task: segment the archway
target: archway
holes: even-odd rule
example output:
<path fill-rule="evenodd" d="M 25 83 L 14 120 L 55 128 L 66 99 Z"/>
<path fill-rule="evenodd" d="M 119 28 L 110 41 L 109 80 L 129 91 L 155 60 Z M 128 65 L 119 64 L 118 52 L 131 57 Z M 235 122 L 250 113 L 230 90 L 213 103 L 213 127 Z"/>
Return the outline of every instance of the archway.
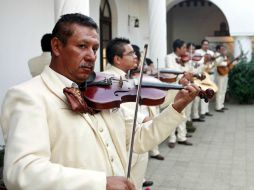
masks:
<path fill-rule="evenodd" d="M 229 36 L 229 27 L 228 22 L 224 14 L 219 7 L 210 1 L 204 0 L 187 0 L 181 1 L 177 0 L 171 2 L 167 7 L 167 49 L 168 53 L 172 51 L 172 41 L 178 38 L 182 39 L 187 42 L 192 42 L 198 45 L 202 39 L 209 37 L 224 37 L 224 43 L 225 41 L 225 36 Z"/>

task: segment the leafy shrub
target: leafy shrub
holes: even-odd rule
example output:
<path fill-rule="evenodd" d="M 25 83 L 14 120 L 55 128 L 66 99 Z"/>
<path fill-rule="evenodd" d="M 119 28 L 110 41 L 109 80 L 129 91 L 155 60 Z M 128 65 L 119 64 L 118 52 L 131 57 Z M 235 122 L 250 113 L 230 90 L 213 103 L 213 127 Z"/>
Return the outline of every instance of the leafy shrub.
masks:
<path fill-rule="evenodd" d="M 251 103 L 254 98 L 254 60 L 250 61 L 252 62 L 247 63 L 244 61 L 241 62 L 234 67 L 229 74 L 229 94 L 240 103 Z"/>

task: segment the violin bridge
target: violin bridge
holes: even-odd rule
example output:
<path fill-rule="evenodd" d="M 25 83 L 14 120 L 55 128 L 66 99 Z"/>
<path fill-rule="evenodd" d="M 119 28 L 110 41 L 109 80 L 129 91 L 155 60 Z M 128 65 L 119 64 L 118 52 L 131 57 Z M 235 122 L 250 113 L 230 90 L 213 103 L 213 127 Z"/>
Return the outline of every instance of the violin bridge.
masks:
<path fill-rule="evenodd" d="M 123 80 L 121 76 L 120 75 L 119 84 L 119 88 L 122 88 L 123 84 Z"/>

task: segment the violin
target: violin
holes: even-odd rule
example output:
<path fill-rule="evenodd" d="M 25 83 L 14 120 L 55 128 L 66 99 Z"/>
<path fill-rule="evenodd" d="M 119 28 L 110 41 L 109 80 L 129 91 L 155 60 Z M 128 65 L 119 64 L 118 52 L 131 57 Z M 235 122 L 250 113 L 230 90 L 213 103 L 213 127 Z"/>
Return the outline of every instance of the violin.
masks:
<path fill-rule="evenodd" d="M 160 72 L 161 73 L 163 74 L 159 76 L 160 80 L 163 82 L 167 82 L 169 83 L 176 82 L 177 76 L 181 74 L 185 74 L 187 72 L 182 71 L 178 71 L 167 69 L 161 69 Z M 203 73 L 199 73 L 193 74 L 191 72 L 192 76 L 193 77 L 194 77 L 200 80 L 204 80 L 206 77 L 207 76 Z M 174 74 L 175 76 L 175 78 L 164 77 L 168 75 L 162 75 L 167 73 Z"/>
<path fill-rule="evenodd" d="M 160 69 L 160 71 L 154 74 L 151 74 L 147 76 L 152 76 L 159 79 L 160 81 L 169 83 L 173 83 L 177 81 L 177 79 L 178 75 L 183 74 L 187 73 L 186 72 L 173 70 L 169 69 Z M 190 73 L 192 74 L 192 77 L 194 77 L 200 80 L 204 80 L 206 77 L 207 76 L 203 73 L 199 73 L 195 74 Z M 131 78 L 132 78 L 136 76 L 139 76 L 139 73 L 137 72 L 133 72 L 132 71 L 130 79 Z"/>
<path fill-rule="evenodd" d="M 120 107 L 120 103 L 131 102 L 135 102 L 137 94 L 137 80 L 133 79 L 123 80 L 122 78 L 118 79 L 111 75 L 107 75 L 102 73 L 97 73 L 94 82 L 88 84 L 86 89 L 81 90 L 81 94 L 88 106 L 95 110 L 99 110 L 116 108 Z M 170 84 L 163 82 L 158 81 L 154 82 L 153 81 L 155 78 L 144 77 L 144 81 L 142 82 L 141 89 L 141 94 L 139 104 L 144 105 L 151 106 L 155 106 L 159 105 L 163 103 L 166 95 L 165 91 L 170 89 L 179 90 L 186 88 L 182 85 L 174 84 Z M 214 96 L 214 91 L 210 89 L 205 90 L 207 91 L 199 91 L 199 97 L 207 102 Z"/>
<path fill-rule="evenodd" d="M 177 80 L 178 75 L 177 75 L 173 73 L 160 73 L 159 76 L 156 76 L 160 81 L 170 83 L 175 83 Z"/>
<path fill-rule="evenodd" d="M 169 72 L 164 71 L 166 72 L 164 73 L 158 72 L 156 71 L 155 73 L 151 74 L 147 74 L 146 71 L 144 72 L 145 76 L 149 76 L 154 77 L 158 79 L 163 82 L 173 83 L 176 82 L 177 78 L 178 74 L 177 76 L 174 72 L 169 71 Z M 129 78 L 131 78 L 131 79 L 139 77 L 140 73 L 140 71 L 138 70 L 131 70 L 129 74 Z"/>
<path fill-rule="evenodd" d="M 202 56 L 201 55 L 193 54 L 192 56 L 187 54 L 182 55 L 180 58 L 176 58 L 176 62 L 181 65 L 184 66 L 185 64 L 186 63 L 190 61 L 191 60 L 195 62 L 197 62 L 201 60 L 202 58 Z"/>

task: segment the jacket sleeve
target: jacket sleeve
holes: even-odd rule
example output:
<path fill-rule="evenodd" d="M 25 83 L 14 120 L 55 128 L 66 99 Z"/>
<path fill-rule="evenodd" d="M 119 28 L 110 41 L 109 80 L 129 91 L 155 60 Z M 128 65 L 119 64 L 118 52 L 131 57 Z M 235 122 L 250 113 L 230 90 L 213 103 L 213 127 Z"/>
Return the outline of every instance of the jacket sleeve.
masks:
<path fill-rule="evenodd" d="M 141 154 L 153 149 L 155 146 L 159 144 L 166 139 L 179 124 L 184 121 L 185 117 L 181 114 L 176 111 L 172 106 L 173 105 L 170 105 L 165 109 L 151 121 L 144 123 L 137 127 L 135 132 L 134 147 L 134 152 Z M 133 119 L 134 118 L 129 118 L 125 118 L 127 134 L 131 134 Z M 130 136 L 132 135 L 127 135 Z"/>
<path fill-rule="evenodd" d="M 1 123 L 6 145 L 4 167 L 4 181 L 8 189 L 23 190 L 72 190 L 85 190 L 83 189 L 95 190 L 99 189 L 102 190 L 106 189 L 106 174 L 103 172 L 68 167 L 55 163 L 51 162 L 51 144 L 49 136 L 49 127 L 47 123 L 47 113 L 42 101 L 37 98 L 35 98 L 23 90 L 19 89 L 12 89 L 7 94 L 2 108 Z"/>

